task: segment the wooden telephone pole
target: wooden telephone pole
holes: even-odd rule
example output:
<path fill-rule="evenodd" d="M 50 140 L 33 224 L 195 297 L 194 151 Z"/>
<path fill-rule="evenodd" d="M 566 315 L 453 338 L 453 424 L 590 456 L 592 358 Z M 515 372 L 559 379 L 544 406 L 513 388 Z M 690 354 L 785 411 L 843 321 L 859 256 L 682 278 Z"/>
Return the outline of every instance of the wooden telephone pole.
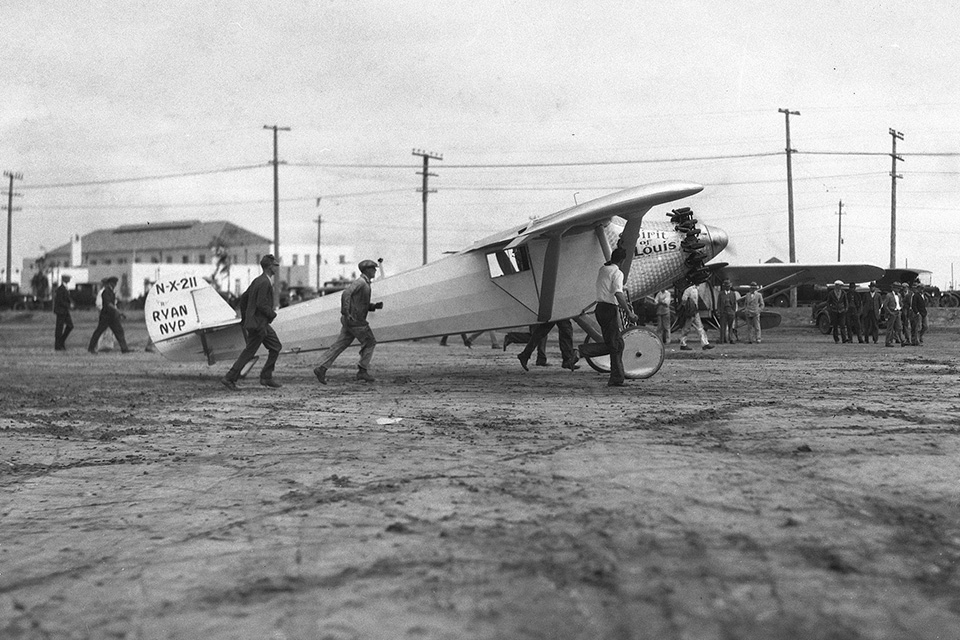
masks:
<path fill-rule="evenodd" d="M 264 125 L 264 129 L 273 130 L 273 162 L 272 160 L 274 179 L 274 256 L 280 262 L 279 203 L 279 189 L 278 166 L 280 163 L 278 159 L 278 131 L 290 131 L 290 127 L 280 127 L 276 125 Z M 274 281 L 274 288 L 275 296 L 279 301 L 280 276 L 279 269 Z"/>
<path fill-rule="evenodd" d="M 890 175 L 892 179 L 891 196 L 891 228 L 890 251 L 890 269 L 896 269 L 896 192 L 897 180 L 903 178 L 902 174 L 896 173 L 897 161 L 903 161 L 903 158 L 896 153 L 896 144 L 898 139 L 903 141 L 904 137 L 902 133 L 890 128 L 889 133 L 892 137 L 892 167 Z"/>
<path fill-rule="evenodd" d="M 422 264 L 427 264 L 427 209 L 428 193 L 437 191 L 435 189 L 431 190 L 428 187 L 428 177 L 438 175 L 429 171 L 429 159 L 443 160 L 442 155 L 417 149 L 413 149 L 412 155 L 421 156 L 423 160 L 423 170 L 417 174 L 423 176 L 422 183 L 422 187 L 417 190 L 422 192 L 423 216 L 423 249 Z"/>
<path fill-rule="evenodd" d="M 22 173 L 16 172 L 4 171 L 3 175 L 9 178 L 9 189 L 6 193 L 8 196 L 8 204 L 7 208 L 8 218 L 7 222 L 6 267 L 6 284 L 12 284 L 12 213 L 21 209 L 13 207 L 13 198 L 21 196 L 22 194 L 14 192 L 14 180 L 23 180 Z"/>
<path fill-rule="evenodd" d="M 838 216 L 838 236 L 837 255 L 837 259 L 838 263 L 841 262 L 841 256 L 842 234 L 842 226 L 843 206 L 842 201 L 839 201 Z"/>
<path fill-rule="evenodd" d="M 788 202 L 788 231 L 789 253 L 789 263 L 796 263 L 795 236 L 794 209 L 794 204 L 792 178 L 792 153 L 796 151 L 791 147 L 790 136 L 790 115 L 800 115 L 799 111 L 791 111 L 787 109 L 778 109 L 778 112 L 785 114 L 786 138 L 786 156 L 787 178 Z M 795 286 L 790 288 L 790 307 L 797 307 L 797 295 Z"/>

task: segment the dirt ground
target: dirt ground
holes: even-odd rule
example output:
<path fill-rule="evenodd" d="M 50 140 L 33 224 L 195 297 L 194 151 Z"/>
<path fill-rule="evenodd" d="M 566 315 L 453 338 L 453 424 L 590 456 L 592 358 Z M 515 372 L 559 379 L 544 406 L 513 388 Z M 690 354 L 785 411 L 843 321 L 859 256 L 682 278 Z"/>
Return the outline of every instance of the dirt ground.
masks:
<path fill-rule="evenodd" d="M 674 343 L 658 376 L 614 389 L 586 366 L 573 373 L 560 368 L 556 342 L 551 343 L 551 367 L 521 371 L 516 347 L 492 349 L 485 335 L 471 350 L 456 340 L 379 345 L 374 358 L 375 384 L 354 382 L 356 351 L 344 353 L 322 388 L 311 375 L 317 354 L 282 356 L 276 373 L 284 388 L 273 392 L 248 379 L 232 394 L 217 382 L 229 365 L 181 365 L 144 351 L 146 332 L 133 316 L 126 324 L 135 353 L 85 353 L 95 317 L 78 313 L 68 353 L 52 351 L 53 315 L 0 315 L 0 638 L 357 639 L 721 639 L 960 638 L 960 387 L 958 377 L 960 319 L 935 314 L 923 348 L 839 345 L 807 326 L 809 310 L 801 309 L 756 345 L 723 345 L 710 352 L 680 352 Z"/>

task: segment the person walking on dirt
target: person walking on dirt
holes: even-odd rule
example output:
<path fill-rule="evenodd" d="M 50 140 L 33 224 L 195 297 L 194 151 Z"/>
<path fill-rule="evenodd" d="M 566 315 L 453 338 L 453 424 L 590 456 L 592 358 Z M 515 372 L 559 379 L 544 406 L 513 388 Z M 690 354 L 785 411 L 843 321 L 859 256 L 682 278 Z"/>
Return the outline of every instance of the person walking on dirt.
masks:
<path fill-rule="evenodd" d="M 731 282 L 728 278 L 722 281 L 720 294 L 718 294 L 717 305 L 718 317 L 720 328 L 720 343 L 733 343 L 735 340 L 734 335 L 736 324 L 736 313 L 740 295 L 731 288 Z"/>
<path fill-rule="evenodd" d="M 863 308 L 862 301 L 859 294 L 856 290 L 856 283 L 849 283 L 847 292 L 848 306 L 846 314 L 846 320 L 847 334 L 851 343 L 855 334 L 858 339 L 858 343 L 864 343 L 864 336 L 861 327 L 860 318 Z"/>
<path fill-rule="evenodd" d="M 928 328 L 926 302 L 921 285 L 918 280 L 912 283 L 913 292 L 912 304 L 913 318 L 912 324 L 913 330 L 911 337 L 913 346 L 919 346 L 923 344 L 923 337 Z"/>
<path fill-rule="evenodd" d="M 862 317 L 863 336 L 867 343 L 872 336 L 874 344 L 878 343 L 879 329 L 879 319 L 882 312 L 883 300 L 881 295 L 878 290 L 876 282 L 871 282 L 869 286 L 869 292 L 863 305 L 861 319 Z"/>
<path fill-rule="evenodd" d="M 597 301 L 595 312 L 596 320 L 600 326 L 604 344 L 585 344 L 580 346 L 580 355 L 587 357 L 610 355 L 610 375 L 607 386 L 625 386 L 625 377 L 622 356 L 625 345 L 622 337 L 619 310 L 623 311 L 631 323 L 636 323 L 638 318 L 628 301 L 623 289 L 623 273 L 619 267 L 627 256 L 626 251 L 620 246 L 612 251 L 609 261 L 599 269 L 596 281 Z"/>
<path fill-rule="evenodd" d="M 273 254 L 267 254 L 260 259 L 262 272 L 239 298 L 239 306 L 241 317 L 241 325 L 245 333 L 246 345 L 234 364 L 220 382 L 229 389 L 237 390 L 236 383 L 239 379 L 244 368 L 255 356 L 261 345 L 268 349 L 268 356 L 260 374 L 260 384 L 270 388 L 281 388 L 281 384 L 273 379 L 273 375 L 282 345 L 276 333 L 269 324 L 277 317 L 274 292 L 274 281 L 280 264 Z"/>
<path fill-rule="evenodd" d="M 697 285 L 691 283 L 683 292 L 681 298 L 681 306 L 685 317 L 684 324 L 679 337 L 680 345 L 680 350 L 693 350 L 687 344 L 687 337 L 691 329 L 695 329 L 698 334 L 703 350 L 713 349 L 713 345 L 709 344 L 707 336 L 702 324 L 699 311 L 699 293 Z"/>
<path fill-rule="evenodd" d="M 70 313 L 72 304 L 67 286 L 71 279 L 71 275 L 65 274 L 61 277 L 62 283 L 57 288 L 54 295 L 54 299 L 53 310 L 56 317 L 55 334 L 55 350 L 60 351 L 66 350 L 65 342 L 74 327 Z"/>
<path fill-rule="evenodd" d="M 894 347 L 894 341 L 898 339 L 901 331 L 901 300 L 899 295 L 900 283 L 895 281 L 884 300 L 883 310 L 886 318 L 886 334 L 885 347 Z"/>
<path fill-rule="evenodd" d="M 101 294 L 102 306 L 100 312 L 98 325 L 89 341 L 88 350 L 91 354 L 96 354 L 98 341 L 103 333 L 109 328 L 114 335 L 121 348 L 121 353 L 130 353 L 125 340 L 125 336 L 121 321 L 126 316 L 118 309 L 115 289 L 118 279 L 115 275 L 104 279 L 105 288 Z"/>
<path fill-rule="evenodd" d="M 846 343 L 850 341 L 847 331 L 846 322 L 846 314 L 848 306 L 847 297 L 842 288 L 844 283 L 840 280 L 836 280 L 833 287 L 827 294 L 827 309 L 830 319 L 833 336 L 835 343 Z"/>
<path fill-rule="evenodd" d="M 362 275 L 343 290 L 341 300 L 341 329 L 337 340 L 330 346 L 327 356 L 313 371 L 320 384 L 327 384 L 326 375 L 328 369 L 340 354 L 356 340 L 360 342 L 360 359 L 356 379 L 365 382 L 375 381 L 368 371 L 376 343 L 375 337 L 367 321 L 367 313 L 383 308 L 383 302 L 371 303 L 371 281 L 375 278 L 378 264 L 371 260 L 363 260 L 357 265 Z"/>
<path fill-rule="evenodd" d="M 748 335 L 748 344 L 755 342 L 759 344 L 762 338 L 761 333 L 761 313 L 765 307 L 763 297 L 756 282 L 750 282 L 750 290 L 744 297 L 744 311 L 747 323 Z"/>
<path fill-rule="evenodd" d="M 657 320 L 657 333 L 664 345 L 670 344 L 671 340 L 672 314 L 672 294 L 668 288 L 665 288 L 656 294 L 654 301 L 655 301 Z"/>
<path fill-rule="evenodd" d="M 579 358 L 577 352 L 573 347 L 573 334 L 572 323 L 570 319 L 533 325 L 531 333 L 522 352 L 517 357 L 523 369 L 527 372 L 529 360 L 535 349 L 538 353 L 536 366 L 548 366 L 544 346 L 547 336 L 555 325 L 557 328 L 562 360 L 561 366 L 572 371 L 578 369 L 577 362 Z"/>

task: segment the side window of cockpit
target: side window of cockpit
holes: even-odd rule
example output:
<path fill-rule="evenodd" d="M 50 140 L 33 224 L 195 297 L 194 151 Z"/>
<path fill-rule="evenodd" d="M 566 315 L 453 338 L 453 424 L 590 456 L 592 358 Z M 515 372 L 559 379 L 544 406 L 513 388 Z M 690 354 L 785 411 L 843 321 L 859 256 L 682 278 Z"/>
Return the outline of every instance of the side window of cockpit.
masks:
<path fill-rule="evenodd" d="M 530 263 L 529 254 L 525 246 L 521 246 L 514 249 L 503 250 L 487 254 L 486 257 L 491 278 L 496 278 L 509 275 L 513 275 L 521 272 L 530 270 Z"/>

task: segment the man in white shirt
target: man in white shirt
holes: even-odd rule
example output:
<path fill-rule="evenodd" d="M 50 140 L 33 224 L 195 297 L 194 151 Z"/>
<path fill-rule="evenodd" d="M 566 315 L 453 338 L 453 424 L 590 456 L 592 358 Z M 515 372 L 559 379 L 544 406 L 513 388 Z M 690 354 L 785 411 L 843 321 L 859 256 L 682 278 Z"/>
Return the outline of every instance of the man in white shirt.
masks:
<path fill-rule="evenodd" d="M 588 344 L 581 347 L 580 351 L 581 355 L 592 357 L 610 354 L 610 377 L 607 386 L 624 386 L 625 380 L 622 358 L 624 346 L 618 309 L 622 309 L 631 323 L 636 323 L 638 319 L 627 299 L 623 289 L 623 273 L 620 269 L 620 265 L 626 258 L 626 251 L 618 246 L 611 254 L 610 259 L 600 269 L 596 280 L 597 302 L 595 313 L 597 321 L 600 326 L 604 341 L 603 345 Z"/>
<path fill-rule="evenodd" d="M 680 335 L 680 350 L 693 350 L 687 344 L 687 335 L 692 327 L 698 332 L 703 351 L 714 348 L 709 342 L 701 321 L 699 311 L 699 293 L 696 285 L 690 284 L 684 291 L 681 298 L 681 306 L 684 310 L 685 316 L 685 320 L 683 328 Z"/>

